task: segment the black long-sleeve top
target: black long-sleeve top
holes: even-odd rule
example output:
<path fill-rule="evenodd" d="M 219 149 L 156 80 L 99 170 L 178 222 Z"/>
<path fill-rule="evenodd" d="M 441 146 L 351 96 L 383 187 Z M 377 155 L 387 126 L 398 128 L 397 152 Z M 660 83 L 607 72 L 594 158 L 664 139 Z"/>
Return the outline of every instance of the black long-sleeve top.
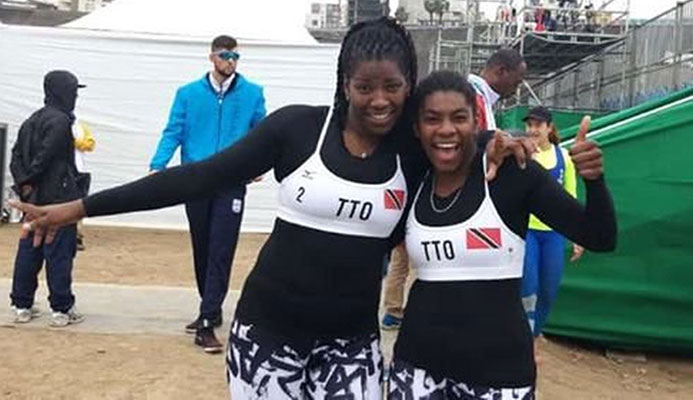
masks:
<path fill-rule="evenodd" d="M 395 357 L 408 362 L 437 376 L 451 378 L 463 383 L 500 388 L 533 386 L 536 377 L 531 332 L 527 323 L 520 295 L 521 279 L 466 281 L 416 281 L 410 292 L 404 319 L 395 348 Z M 587 202 L 584 207 L 568 194 L 542 166 L 532 160 L 525 170 L 521 170 L 513 159 L 508 159 L 499 170 L 495 180 L 489 183 L 489 193 L 495 207 L 506 226 L 520 237 L 525 238 L 530 212 L 569 239 L 593 251 L 609 251 L 615 248 L 617 232 L 615 213 L 612 200 L 603 178 L 585 181 Z M 432 178 L 425 179 L 417 202 L 412 206 L 418 222 L 427 226 L 446 226 L 458 224 L 470 218 L 480 206 L 484 197 L 484 180 L 481 154 L 477 153 L 471 167 L 470 173 L 455 204 L 445 213 L 434 212 L 430 204 Z M 437 209 L 445 209 L 456 196 L 444 198 L 433 197 Z"/>
<path fill-rule="evenodd" d="M 316 337 L 352 336 L 371 333 L 377 329 L 377 315 L 383 259 L 393 245 L 402 240 L 403 220 L 390 238 L 382 239 L 343 235 L 308 228 L 277 219 L 272 232 L 260 253 L 256 265 L 247 280 L 237 307 L 236 316 L 245 323 L 257 324 L 293 341 L 311 340 Z M 204 161 L 168 169 L 137 181 L 92 195 L 84 200 L 87 216 L 96 216 L 160 208 L 208 196 L 219 190 L 235 186 L 274 169 L 275 178 L 280 182 L 308 159 L 315 149 L 328 107 L 290 106 L 274 112 L 234 146 Z M 390 178 L 396 169 L 396 155 L 400 154 L 410 196 L 417 187 L 425 166 L 418 143 L 384 140 L 370 157 L 362 159 L 350 155 L 344 146 L 341 131 L 332 120 L 320 154 L 325 167 L 341 178 L 360 183 L 381 183 Z M 489 135 L 480 135 L 479 145 L 483 147 Z"/>
<path fill-rule="evenodd" d="M 336 234 L 309 228 L 277 219 L 273 230 L 259 255 L 255 266 L 247 280 L 237 307 L 236 316 L 245 323 L 256 324 L 293 340 L 329 336 L 351 336 L 371 333 L 377 330 L 377 316 L 383 261 L 392 246 L 393 237 L 383 239 Z M 281 109 L 269 116 L 234 146 L 204 161 L 169 169 L 126 185 L 95 194 L 84 200 L 87 216 L 96 216 L 164 207 L 207 196 L 222 188 L 234 186 L 274 169 L 275 178 L 280 182 L 306 161 L 314 151 L 327 113 L 327 107 L 290 106 Z M 405 154 L 399 141 L 384 140 L 370 157 L 362 159 L 350 155 L 344 145 L 341 132 L 333 118 L 320 153 L 323 162 L 330 171 L 341 178 L 358 183 L 381 183 L 391 178 L 397 166 L 396 156 L 399 152 L 409 192 L 419 183 L 422 166 L 419 152 L 413 151 L 411 156 Z"/>

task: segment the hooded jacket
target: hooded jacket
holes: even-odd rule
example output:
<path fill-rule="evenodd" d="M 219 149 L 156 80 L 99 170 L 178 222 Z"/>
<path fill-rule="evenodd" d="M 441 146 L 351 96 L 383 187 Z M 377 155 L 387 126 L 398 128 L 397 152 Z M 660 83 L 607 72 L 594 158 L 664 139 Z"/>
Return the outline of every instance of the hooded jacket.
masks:
<path fill-rule="evenodd" d="M 22 200 L 37 204 L 48 204 L 73 200 L 81 197 L 76 184 L 77 173 L 74 160 L 74 143 L 71 128 L 74 121 L 74 111 L 79 83 L 74 75 L 66 71 L 51 71 L 44 77 L 44 107 L 35 112 L 21 125 L 16 142 L 12 150 L 10 168 L 15 184 L 13 188 L 19 195 Z"/>

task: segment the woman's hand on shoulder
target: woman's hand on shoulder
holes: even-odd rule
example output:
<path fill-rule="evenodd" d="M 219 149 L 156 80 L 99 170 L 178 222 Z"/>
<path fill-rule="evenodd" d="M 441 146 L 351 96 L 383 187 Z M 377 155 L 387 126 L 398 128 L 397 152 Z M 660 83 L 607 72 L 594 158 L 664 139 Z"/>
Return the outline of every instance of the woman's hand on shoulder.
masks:
<path fill-rule="evenodd" d="M 536 144 L 528 138 L 524 137 L 513 137 L 508 133 L 501 130 L 495 130 L 494 134 L 487 144 L 486 149 L 487 157 L 486 180 L 491 181 L 495 178 L 498 170 L 507 157 L 514 157 L 521 169 L 526 168 L 527 160 L 532 158 L 532 154 L 536 152 Z"/>

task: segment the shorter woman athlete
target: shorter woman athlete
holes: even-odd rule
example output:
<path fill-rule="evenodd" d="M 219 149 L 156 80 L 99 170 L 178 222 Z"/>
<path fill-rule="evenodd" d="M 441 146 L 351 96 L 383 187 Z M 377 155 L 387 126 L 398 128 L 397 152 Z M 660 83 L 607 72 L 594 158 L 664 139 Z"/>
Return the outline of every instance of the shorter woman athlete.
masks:
<path fill-rule="evenodd" d="M 590 123 L 585 120 L 570 154 L 578 173 L 585 181 L 588 201 L 584 207 L 569 195 L 544 168 L 532 160 L 523 171 L 512 159 L 502 165 L 494 182 L 484 180 L 485 153 L 476 147 L 475 92 L 463 77 L 453 72 L 436 72 L 422 81 L 415 92 L 414 104 L 418 114 L 416 132 L 432 167 L 415 194 L 407 222 L 406 247 L 418 277 L 411 290 L 401 329 L 395 346 L 394 359 L 389 379 L 388 399 L 534 399 L 535 367 L 532 335 L 521 303 L 520 290 L 529 213 L 533 213 L 563 235 L 593 251 L 610 251 L 616 246 L 616 224 L 612 202 L 604 180 L 601 152 L 595 143 L 584 139 Z"/>

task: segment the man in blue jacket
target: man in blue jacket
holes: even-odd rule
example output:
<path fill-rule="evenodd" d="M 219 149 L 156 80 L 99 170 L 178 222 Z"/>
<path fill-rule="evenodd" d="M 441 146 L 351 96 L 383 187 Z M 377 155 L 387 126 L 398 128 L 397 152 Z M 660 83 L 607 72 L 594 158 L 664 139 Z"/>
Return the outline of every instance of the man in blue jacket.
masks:
<path fill-rule="evenodd" d="M 223 35 L 213 39 L 209 59 L 213 65 L 213 70 L 200 79 L 192 82 L 178 89 L 170 113 L 169 120 L 150 164 L 150 170 L 154 172 L 164 169 L 180 145 L 182 163 L 196 162 L 207 158 L 234 144 L 259 122 L 266 114 L 264 97 L 262 87 L 247 80 L 235 70 L 240 56 L 237 50 L 237 41 L 231 37 Z M 201 346 L 207 353 L 219 353 L 223 347 L 214 334 L 214 328 L 222 325 L 222 306 L 228 287 L 232 262 L 236 247 L 244 207 L 245 185 L 217 193 L 214 197 L 185 204 L 191 235 L 196 279 L 201 301 L 199 315 L 195 320 L 186 326 L 186 332 L 195 334 L 195 344 Z"/>

